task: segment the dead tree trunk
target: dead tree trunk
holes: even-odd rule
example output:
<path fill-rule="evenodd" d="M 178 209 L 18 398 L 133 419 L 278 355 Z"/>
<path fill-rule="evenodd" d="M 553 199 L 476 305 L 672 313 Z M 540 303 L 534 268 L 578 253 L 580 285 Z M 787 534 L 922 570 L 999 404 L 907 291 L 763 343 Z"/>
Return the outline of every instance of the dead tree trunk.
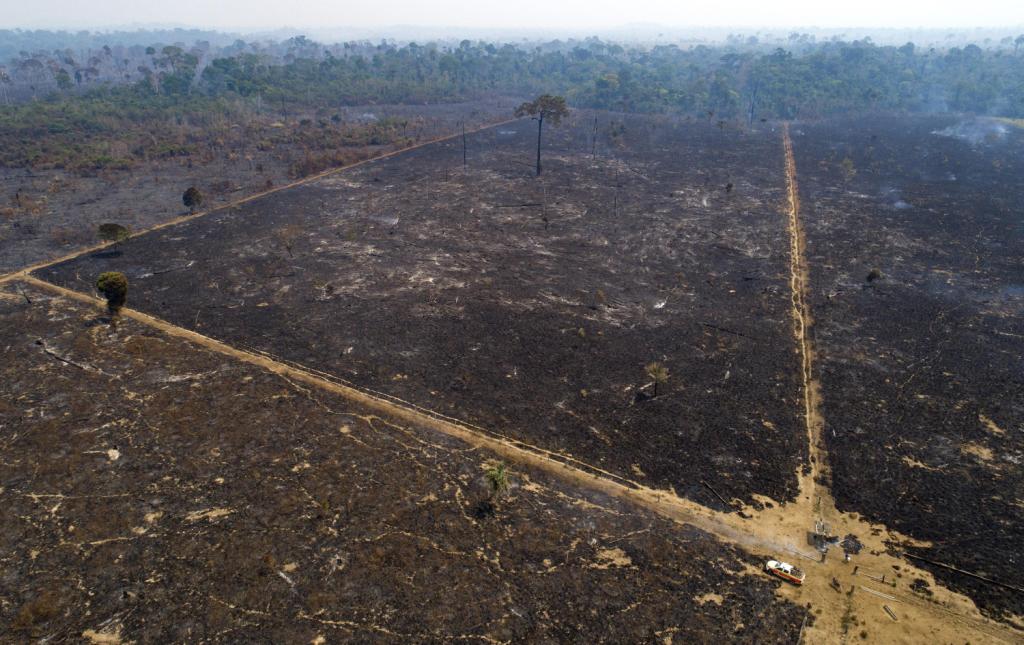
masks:
<path fill-rule="evenodd" d="M 751 93 L 750 101 L 749 105 L 748 122 L 748 126 L 752 126 L 755 116 L 755 108 L 757 96 L 759 89 L 759 82 L 756 82 Z"/>
<path fill-rule="evenodd" d="M 539 176 L 542 170 L 541 163 L 541 141 L 543 122 L 543 113 L 538 118 L 538 135 L 537 142 L 536 165 L 536 175 Z"/>

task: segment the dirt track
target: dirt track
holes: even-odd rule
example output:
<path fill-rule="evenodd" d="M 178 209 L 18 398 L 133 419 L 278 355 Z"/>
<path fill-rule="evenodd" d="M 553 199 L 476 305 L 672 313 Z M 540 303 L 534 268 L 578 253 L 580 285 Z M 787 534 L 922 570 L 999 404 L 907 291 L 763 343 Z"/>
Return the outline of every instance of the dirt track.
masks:
<path fill-rule="evenodd" d="M 4 593 L 0 595 L 0 641 L 207 642 L 416 642 L 692 642 L 704 639 L 785 642 L 795 639 L 807 610 L 774 594 L 778 583 L 755 572 L 756 558 L 700 531 L 521 464 L 510 464 L 510 491 L 489 507 L 484 471 L 499 456 L 443 434 L 375 411 L 327 390 L 183 340 L 126 316 L 113 330 L 94 307 L 21 282 L 0 290 L 0 314 L 5 360 L 0 362 L 0 444 L 5 458 L 0 463 L 0 550 L 4 555 Z"/>
<path fill-rule="evenodd" d="M 342 395 L 359 403 L 453 435 L 473 445 L 483 446 L 511 460 L 541 468 L 577 484 L 631 500 L 672 519 L 694 525 L 767 556 L 782 550 L 801 551 L 801 536 L 817 513 L 831 522 L 835 531 L 854 531 L 869 546 L 856 561 L 863 571 L 880 573 L 900 568 L 904 587 L 912 576 L 935 582 L 928 574 L 914 569 L 904 561 L 886 555 L 882 530 L 872 537 L 873 529 L 883 529 L 836 511 L 826 490 L 814 492 L 814 477 L 802 474 L 799 502 L 758 512 L 747 508 L 752 519 L 716 512 L 663 491 L 655 490 L 580 462 L 569 463 L 562 457 L 530 445 L 489 434 L 395 402 L 361 392 L 297 367 L 241 350 L 132 310 L 125 315 L 173 335 L 266 369 Z M 809 580 L 804 589 L 786 589 L 783 594 L 800 602 L 807 601 L 824 610 L 805 637 L 808 642 L 834 642 L 837 636 L 862 629 L 884 641 L 911 641 L 962 638 L 975 629 L 971 642 L 987 640 L 1013 642 L 1020 634 L 981 617 L 967 600 L 937 588 L 934 602 L 924 601 L 903 587 L 893 590 L 851 575 L 851 567 L 834 556 L 823 565 L 808 564 Z M 787 133 L 783 138 L 790 202 L 787 224 L 790 230 L 794 325 L 802 359 L 805 416 L 815 467 L 810 470 L 817 475 L 823 456 L 819 440 L 821 419 L 816 411 L 812 348 L 806 335 L 810 320 L 806 299 L 808 273 L 804 257 L 792 146 Z M 887 593 L 902 601 L 897 611 L 903 618 L 895 625 L 881 610 L 882 601 L 869 593 L 854 592 L 852 596 L 827 588 L 831 577 L 839 578 L 844 589 L 863 586 Z M 18 274 L 34 285 L 97 305 L 96 299 Z M 847 615 L 856 614 L 852 629 Z M 910 542 L 905 537 L 889 535 L 899 541 Z"/>
<path fill-rule="evenodd" d="M 370 163 L 399 155 L 421 148 L 463 136 L 462 132 L 438 137 L 350 164 L 329 169 L 270 189 L 257 192 L 240 199 L 208 209 L 168 219 L 152 226 L 139 230 L 133 231 L 133 235 L 138 236 L 181 224 L 223 210 L 235 208 L 273 194 L 317 181 L 326 177 Z M 18 270 L 0 276 L 0 284 L 19 278 L 34 271 L 112 247 L 116 243 L 102 242 L 77 249 L 56 258 L 41 261 Z M 515 120 L 511 119 L 487 124 L 466 132 L 471 133 L 496 127 Z"/>
<path fill-rule="evenodd" d="M 37 272 L 36 276 L 78 291 L 92 291 L 90 276 L 106 270 L 122 270 L 133 284 L 132 307 L 219 341 L 318 371 L 367 391 L 381 392 L 550 451 L 561 453 L 649 487 L 667 489 L 712 508 L 726 509 L 701 481 L 709 482 L 725 499 L 752 502 L 754 493 L 788 502 L 798 491 L 796 472 L 806 460 L 806 430 L 802 418 L 800 356 L 794 347 L 783 165 L 778 136 L 770 126 L 751 132 L 631 115 L 623 119 L 601 115 L 598 132 L 599 155 L 592 155 L 593 121 L 581 118 L 552 133 L 546 143 L 548 171 L 538 179 L 519 163 L 537 134 L 528 120 L 470 136 L 470 163 L 451 173 L 445 169 L 462 152 L 451 141 L 360 168 L 130 240 L 119 253 L 92 254 Z M 644 365 L 662 361 L 672 376 L 653 398 Z"/>
<path fill-rule="evenodd" d="M 915 118 L 838 119 L 824 123 L 799 123 L 791 126 L 796 159 L 801 168 L 800 194 L 812 279 L 810 300 L 815 319 L 813 330 L 830 453 L 831 490 L 840 509 L 862 515 L 929 544 L 908 551 L 1018 587 L 1024 587 L 1020 557 L 1024 536 L 1024 419 L 1021 350 L 1024 316 L 1024 230 L 1021 219 L 1024 132 L 986 119 L 939 115 Z M 971 596 L 985 613 L 995 618 L 1024 615 L 1024 595 L 937 568 L 932 571 L 945 585 Z"/>

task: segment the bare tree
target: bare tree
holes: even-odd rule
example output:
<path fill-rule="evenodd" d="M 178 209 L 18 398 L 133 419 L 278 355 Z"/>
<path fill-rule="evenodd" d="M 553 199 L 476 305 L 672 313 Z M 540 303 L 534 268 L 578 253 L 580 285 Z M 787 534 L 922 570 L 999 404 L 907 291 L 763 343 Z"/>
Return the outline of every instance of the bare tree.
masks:
<path fill-rule="evenodd" d="M 0 66 L 0 97 L 4 104 L 10 104 L 10 100 L 8 94 L 8 89 L 12 84 L 12 80 L 4 67 Z"/>

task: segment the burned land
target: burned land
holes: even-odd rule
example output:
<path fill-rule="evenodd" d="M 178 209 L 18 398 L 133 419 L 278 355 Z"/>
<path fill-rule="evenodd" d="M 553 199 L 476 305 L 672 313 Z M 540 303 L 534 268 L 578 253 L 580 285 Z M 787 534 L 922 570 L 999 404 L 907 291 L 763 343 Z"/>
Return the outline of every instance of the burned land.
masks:
<path fill-rule="evenodd" d="M 0 550 L 4 561 L 0 609 L 6 640 L 174 641 L 381 642 L 529 641 L 636 642 L 794 642 L 807 612 L 777 596 L 771 579 L 749 574 L 754 558 L 705 534 L 594 493 L 576 491 L 545 474 L 513 466 L 510 492 L 482 514 L 481 502 L 490 499 L 482 474 L 495 457 L 440 434 L 372 413 L 330 393 L 312 390 L 271 372 L 186 343 L 126 318 L 113 328 L 93 309 L 24 285 L 6 284 L 0 292 L 0 376 L 5 388 L 0 410 L 4 459 L 0 467 Z"/>
<path fill-rule="evenodd" d="M 818 353 L 833 489 L 838 509 L 857 513 L 933 545 L 911 552 L 1024 588 L 1024 361 L 1024 248 L 1022 131 L 995 120 L 938 117 L 840 120 L 793 126 L 812 290 L 813 334 Z M 933 572 L 950 587 L 970 595 L 986 612 L 1024 614 L 1024 595 L 938 568 Z"/>
<path fill-rule="evenodd" d="M 561 127 L 545 129 L 543 175 L 532 175 L 536 122 L 523 119 L 369 163 L 143 235 L 111 248 L 38 270 L 35 276 L 86 293 L 102 271 L 125 271 L 131 284 L 128 306 L 228 344 L 471 427 L 575 458 L 612 479 L 663 489 L 720 511 L 737 499 L 750 505 L 730 527 L 772 518 L 779 530 L 760 525 L 739 541 L 802 555 L 792 533 L 827 512 L 874 544 L 861 572 L 831 561 L 820 566 L 853 585 L 886 577 L 868 567 L 904 551 L 1021 588 L 1024 380 L 1021 359 L 1024 305 L 1021 131 L 996 120 L 943 117 L 878 117 L 795 123 L 790 127 L 801 204 L 790 214 L 782 131 L 770 123 L 746 129 L 728 122 L 576 111 Z M 901 601 L 926 613 L 893 618 L 893 632 L 873 621 L 870 632 L 913 640 L 933 627 L 957 632 L 957 620 L 927 624 L 931 603 L 947 613 L 963 606 L 923 578 L 965 594 L 990 616 L 1012 622 L 1024 613 L 1018 592 L 947 570 L 901 559 L 892 567 L 898 578 L 920 564 Z M 447 511 L 477 527 L 491 520 L 476 513 L 484 455 L 430 435 L 431 457 L 417 456 L 416 467 L 453 463 L 438 485 L 457 499 Z M 336 431 L 294 425 L 316 409 L 352 416 L 354 428 L 420 446 L 405 423 L 367 421 L 369 414 L 292 387 L 286 434 L 267 450 L 283 463 L 282 451 Z M 582 509 L 597 504 L 625 523 L 623 508 L 592 496 L 582 506 L 556 484 L 521 475 L 515 495 L 552 495 L 562 502 L 531 502 L 580 522 Z M 813 579 L 801 592 L 829 609 L 820 622 L 830 636 L 852 627 L 853 592 L 833 599 L 825 581 Z M 509 621 L 523 611 L 493 605 L 497 638 L 589 638 L 588 620 L 573 617 L 578 631 L 516 632 Z M 794 336 L 794 317 L 808 323 L 809 381 L 820 386 L 820 410 L 805 398 L 801 335 Z M 291 615 L 365 626 L 379 605 L 356 619 L 291 604 Z M 267 408 L 274 395 L 231 398 L 236 418 Z M 384 484 L 399 468 L 378 456 L 362 474 Z M 668 632 L 640 620 L 610 640 Z M 808 443 L 818 411 L 825 421 L 812 472 Z M 551 528 L 544 539 L 577 548 L 586 538 Z M 475 634 L 468 623 L 452 626 L 435 617 L 435 635 Z M 819 492 L 836 498 L 831 509 L 800 474 L 820 473 Z M 766 632 L 770 641 L 791 627 L 789 613 Z M 805 254 L 809 304 L 797 303 Z M 668 370 L 664 382 L 652 383 L 651 362 Z M 388 623 L 394 634 L 429 634 Z M 805 238 L 789 237 L 792 222 L 803 225 Z M 573 611 L 603 611 L 581 599 Z M 631 566 L 647 557 L 625 550 Z M 64 353 L 41 351 L 51 363 Z"/>
<path fill-rule="evenodd" d="M 132 284 L 131 306 L 236 346 L 250 347 L 547 449 L 565 453 L 644 484 L 667 488 L 711 506 L 722 505 L 701 483 L 706 481 L 726 497 L 750 501 L 756 492 L 783 501 L 796 495 L 796 473 L 806 457 L 790 306 L 783 159 L 779 133 L 769 128 L 753 132 L 706 122 L 604 114 L 580 116 L 545 133 L 544 172 L 538 179 L 530 171 L 536 124 L 526 119 L 471 135 L 464 151 L 458 138 L 364 166 L 129 241 L 119 251 L 89 255 L 39 272 L 47 280 L 87 292 L 98 271 L 124 270 Z M 651 361 L 663 364 L 671 376 L 655 391 L 644 370 Z"/>
<path fill-rule="evenodd" d="M 506 118 L 513 99 L 490 99 L 470 102 L 425 106 L 389 105 L 333 107 L 283 113 L 208 114 L 200 117 L 131 122 L 104 134 L 69 127 L 10 128 L 0 136 L 0 269 L 7 272 L 98 243 L 97 228 L 103 222 L 113 222 L 140 231 L 186 213 L 182 200 L 183 191 L 195 185 L 205 197 L 204 208 L 221 206 L 329 169 L 449 134 L 464 122 L 471 128 Z"/>

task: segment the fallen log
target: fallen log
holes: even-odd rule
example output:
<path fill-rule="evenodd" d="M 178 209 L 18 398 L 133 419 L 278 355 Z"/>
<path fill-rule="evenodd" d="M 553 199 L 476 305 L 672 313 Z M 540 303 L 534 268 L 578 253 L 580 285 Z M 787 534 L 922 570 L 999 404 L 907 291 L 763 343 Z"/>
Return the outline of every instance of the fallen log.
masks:
<path fill-rule="evenodd" d="M 701 480 L 701 484 L 705 486 L 724 504 L 730 509 L 735 510 L 735 509 L 731 503 L 725 500 L 725 498 L 716 491 L 710 484 L 703 480 Z"/>
<path fill-rule="evenodd" d="M 726 333 L 746 338 L 752 338 L 745 334 L 729 329 L 709 323 L 701 321 L 700 324 L 706 327 L 710 328 Z"/>
<path fill-rule="evenodd" d="M 1024 589 L 1005 583 L 998 581 L 948 565 L 941 563 L 919 556 L 904 552 L 903 554 L 905 557 L 920 561 L 964 575 L 980 580 L 984 582 L 1006 588 L 1020 593 L 1024 593 Z"/>
<path fill-rule="evenodd" d="M 105 374 L 104 372 L 90 365 L 79 363 L 59 354 L 48 347 L 42 339 L 36 339 L 35 344 L 41 347 L 44 353 L 54 359 L 60 362 L 77 368 L 86 371 L 91 371 Z"/>

